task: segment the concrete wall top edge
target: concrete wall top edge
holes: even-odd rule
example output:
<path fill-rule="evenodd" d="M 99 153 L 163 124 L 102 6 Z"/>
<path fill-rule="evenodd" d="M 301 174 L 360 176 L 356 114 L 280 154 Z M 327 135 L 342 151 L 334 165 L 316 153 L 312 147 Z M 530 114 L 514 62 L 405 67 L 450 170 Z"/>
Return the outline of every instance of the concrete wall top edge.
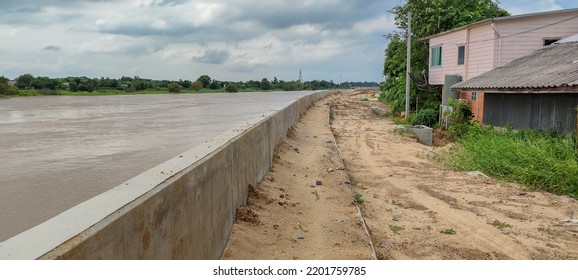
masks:
<path fill-rule="evenodd" d="M 112 214 L 123 208 L 178 174 L 197 165 L 211 155 L 217 152 L 229 142 L 239 137 L 276 114 L 274 113 L 264 118 L 255 118 L 236 128 L 227 131 L 218 136 L 132 178 L 122 184 L 73 207 L 39 225 L 0 243 L 0 259 L 36 259 L 44 255 L 68 240 L 78 235 Z M 283 110 L 301 99 L 315 96 L 322 97 L 330 93 L 330 91 L 316 91 L 310 94 L 297 99 L 279 111 Z"/>

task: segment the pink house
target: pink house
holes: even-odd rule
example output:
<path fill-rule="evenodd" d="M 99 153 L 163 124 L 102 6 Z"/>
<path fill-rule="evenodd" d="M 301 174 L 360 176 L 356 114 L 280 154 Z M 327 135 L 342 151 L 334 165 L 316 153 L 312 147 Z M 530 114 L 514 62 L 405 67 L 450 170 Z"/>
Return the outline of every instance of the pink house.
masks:
<path fill-rule="evenodd" d="M 483 108 L 477 108 L 477 104 L 483 104 L 483 94 L 474 96 L 469 92 L 452 93 L 449 87 L 461 79 L 449 79 L 453 84 L 445 84 L 446 75 L 460 76 L 462 81 L 470 79 L 511 61 L 529 54 L 536 50 L 553 43 L 561 39 L 578 33 L 578 9 L 563 10 L 486 19 L 469 25 L 427 37 L 430 46 L 429 71 L 429 83 L 433 85 L 440 85 L 444 86 L 443 99 L 445 103 L 449 97 L 468 100 L 472 107 L 475 119 L 481 121 L 483 117 Z"/>

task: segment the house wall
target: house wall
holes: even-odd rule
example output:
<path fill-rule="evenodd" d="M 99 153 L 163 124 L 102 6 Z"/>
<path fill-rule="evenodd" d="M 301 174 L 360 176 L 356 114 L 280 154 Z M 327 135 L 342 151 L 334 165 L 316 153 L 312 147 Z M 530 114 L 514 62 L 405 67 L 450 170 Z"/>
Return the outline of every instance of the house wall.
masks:
<path fill-rule="evenodd" d="M 472 91 L 461 91 L 459 94 L 459 99 L 466 101 L 471 107 L 472 111 L 473 119 L 473 121 L 483 122 L 484 102 L 484 92 L 480 91 L 476 91 L 476 100 L 472 100 Z"/>
<path fill-rule="evenodd" d="M 544 39 L 564 38 L 578 33 L 578 11 L 567 12 L 500 20 L 486 23 L 441 35 L 429 39 L 430 52 L 429 71 L 429 82 L 433 85 L 443 85 L 445 74 L 460 74 L 464 80 L 470 79 L 528 54 L 543 47 Z M 442 45 L 442 67 L 431 67 L 431 47 Z M 459 44 L 466 44 L 466 57 L 464 65 L 457 65 L 458 48 Z"/>
<path fill-rule="evenodd" d="M 542 130 L 546 131 L 553 130 L 565 134 L 570 133 L 576 129 L 576 118 L 577 114 L 576 109 L 578 105 L 578 87 L 576 92 L 525 93 L 494 93 L 488 92 L 485 94 L 484 119 L 483 123 L 498 126 L 503 126 L 510 125 L 514 128 L 519 129 L 525 129 Z"/>
<path fill-rule="evenodd" d="M 466 44 L 467 36 L 467 30 L 462 30 L 454 32 L 445 35 L 430 39 L 429 81 L 430 84 L 437 85 L 444 85 L 444 78 L 446 74 L 459 74 L 463 77 L 465 73 L 465 65 L 457 65 L 458 55 L 458 46 L 462 44 Z M 431 67 L 431 48 L 440 45 L 442 46 L 442 66 Z M 466 46 L 466 61 L 467 59 L 468 51 Z"/>
<path fill-rule="evenodd" d="M 543 47 L 543 40 L 546 38 L 564 38 L 578 33 L 578 11 L 561 13 L 538 16 L 496 21 L 495 26 L 500 35 L 498 40 L 496 40 L 496 44 L 502 45 L 495 48 L 496 57 L 495 62 L 495 67 L 503 65 L 513 60 L 529 54 L 534 51 Z"/>
<path fill-rule="evenodd" d="M 494 68 L 493 62 L 494 56 L 494 41 L 496 35 L 491 23 L 481 25 L 470 29 L 470 38 L 467 49 L 469 49 L 468 60 L 467 75 L 463 78 L 466 80 L 475 77 L 488 71 Z"/>

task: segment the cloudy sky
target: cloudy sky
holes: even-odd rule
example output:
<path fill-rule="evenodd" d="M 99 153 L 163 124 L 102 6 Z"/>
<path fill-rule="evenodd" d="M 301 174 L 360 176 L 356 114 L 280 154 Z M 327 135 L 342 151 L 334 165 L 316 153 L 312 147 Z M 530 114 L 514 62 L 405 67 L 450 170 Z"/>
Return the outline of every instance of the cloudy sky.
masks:
<path fill-rule="evenodd" d="M 381 81 L 383 52 L 387 42 L 382 36 L 394 30 L 392 16 L 386 12 L 405 1 L 398 0 L 173 0 L 2 0 L 0 22 L 0 75 L 13 78 L 25 73 L 41 76 L 57 77 L 78 76 L 119 78 L 123 76 L 138 76 L 146 78 L 175 80 L 182 79 L 194 80 L 204 74 L 220 80 L 259 80 L 264 77 L 270 79 L 296 80 L 301 68 L 305 80 L 321 79 L 338 81 Z M 578 7 L 577 0 L 502 0 L 501 6 L 513 14 L 517 14 Z"/>

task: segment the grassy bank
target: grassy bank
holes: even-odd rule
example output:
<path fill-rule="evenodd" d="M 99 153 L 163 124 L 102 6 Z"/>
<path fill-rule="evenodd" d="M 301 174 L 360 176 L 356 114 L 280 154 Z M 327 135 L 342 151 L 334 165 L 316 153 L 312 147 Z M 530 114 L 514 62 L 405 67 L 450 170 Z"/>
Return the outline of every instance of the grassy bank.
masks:
<path fill-rule="evenodd" d="M 499 132 L 491 128 L 481 128 L 474 125 L 460 140 L 456 150 L 446 158 L 447 164 L 459 170 L 471 171 L 476 170 L 481 171 L 490 176 L 500 179 L 522 183 L 534 189 L 539 189 L 558 194 L 567 194 L 578 199 L 578 152 L 575 142 L 570 138 L 554 134 L 532 131 L 517 131 L 508 130 Z"/>

